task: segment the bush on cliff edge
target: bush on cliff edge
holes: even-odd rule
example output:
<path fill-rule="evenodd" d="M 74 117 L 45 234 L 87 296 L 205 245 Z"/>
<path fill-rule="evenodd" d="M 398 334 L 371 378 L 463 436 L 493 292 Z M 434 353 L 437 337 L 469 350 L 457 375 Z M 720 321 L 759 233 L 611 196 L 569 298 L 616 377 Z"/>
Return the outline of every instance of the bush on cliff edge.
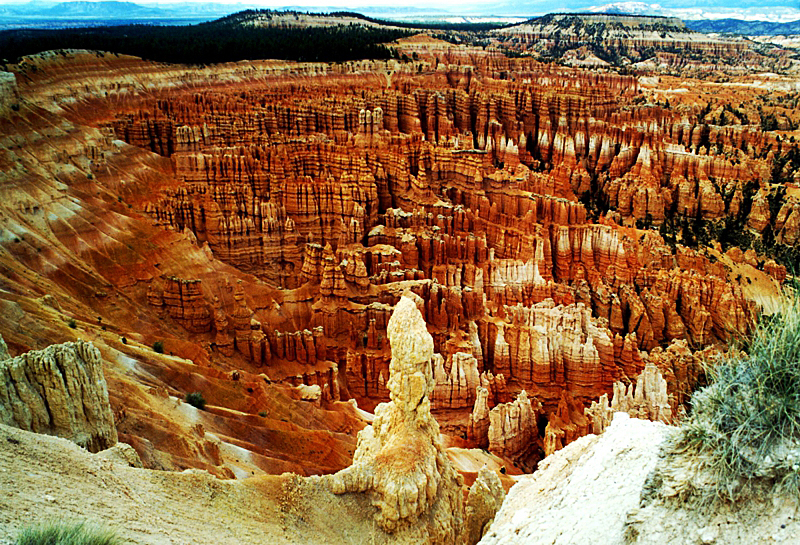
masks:
<path fill-rule="evenodd" d="M 732 348 L 727 358 L 709 369 L 711 384 L 695 393 L 692 399 L 692 411 L 667 449 L 668 455 L 675 457 L 692 457 L 697 471 L 705 475 L 701 486 L 693 486 L 690 493 L 696 501 L 707 505 L 722 501 L 734 502 L 753 491 L 754 486 L 774 487 L 777 492 L 790 492 L 800 499 L 800 299 L 795 288 L 793 295 L 789 296 L 780 313 L 771 317 L 763 317 L 743 351 Z"/>

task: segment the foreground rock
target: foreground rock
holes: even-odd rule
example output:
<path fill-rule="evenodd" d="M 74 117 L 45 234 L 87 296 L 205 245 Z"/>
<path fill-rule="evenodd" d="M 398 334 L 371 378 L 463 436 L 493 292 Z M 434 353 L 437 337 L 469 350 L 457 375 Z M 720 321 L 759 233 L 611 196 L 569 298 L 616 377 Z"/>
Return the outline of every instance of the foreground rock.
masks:
<path fill-rule="evenodd" d="M 647 477 L 657 463 L 659 446 L 668 428 L 664 425 L 630 418 L 620 413 L 602 436 L 584 436 L 542 461 L 536 474 L 522 478 L 510 491 L 489 532 L 480 543 L 496 545 L 525 543 L 572 544 L 601 543 L 608 545 L 621 544 L 627 513 L 638 505 L 640 492 Z"/>
<path fill-rule="evenodd" d="M 105 379 L 102 370 L 100 352 L 89 342 L 75 342 L 51 346 L 42 351 L 31 351 L 16 357 L 0 361 L 0 423 L 30 431 L 64 437 L 93 452 L 104 450 L 117 443 L 117 433 L 111 408 Z"/>
<path fill-rule="evenodd" d="M 329 478 L 335 494 L 367 492 L 378 511 L 374 517 L 383 530 L 395 534 L 394 543 L 454 543 L 461 532 L 463 501 L 461 489 L 462 479 L 452 466 L 441 443 L 438 424 L 430 412 L 430 401 L 435 385 L 432 373 L 433 339 L 427 331 L 423 317 L 411 296 L 404 295 L 393 312 L 387 329 L 392 351 L 388 388 L 392 402 L 376 407 L 374 423 L 360 432 L 353 465 Z"/>
<path fill-rule="evenodd" d="M 485 467 L 480 470 L 477 478 L 470 489 L 465 506 L 465 520 L 464 543 L 470 545 L 477 543 L 480 539 L 489 529 L 506 496 L 500 479 L 494 471 Z"/>
<path fill-rule="evenodd" d="M 681 543 L 686 544 L 712 544 L 798 543 L 800 527 L 796 519 L 797 501 L 766 491 L 758 497 L 749 497 L 735 505 L 723 504 L 712 509 L 701 509 L 680 493 L 688 488 L 686 481 L 693 473 L 691 460 L 678 463 L 663 456 L 661 445 L 674 428 L 655 422 L 632 418 L 627 413 L 616 413 L 611 424 L 602 435 L 586 435 L 541 462 L 536 474 L 524 477 L 513 487 L 488 532 L 480 543 L 488 545 L 520 544 L 576 545 L 590 543 L 613 545 Z"/>
<path fill-rule="evenodd" d="M 256 477 L 245 480 L 220 480 L 205 471 L 194 469 L 182 472 L 156 471 L 131 467 L 136 461 L 123 462 L 119 456 L 104 453 L 92 454 L 63 438 L 37 434 L 0 424 L 0 534 L 0 545 L 12 545 L 23 526 L 54 520 L 84 520 L 113 528 L 125 543 L 144 545 L 235 545 L 246 543 L 292 544 L 361 543 L 358 536 L 369 536 L 372 523 L 357 501 L 342 501 L 320 488 L 301 487 L 301 502 L 295 502 L 298 477 L 293 475 Z"/>

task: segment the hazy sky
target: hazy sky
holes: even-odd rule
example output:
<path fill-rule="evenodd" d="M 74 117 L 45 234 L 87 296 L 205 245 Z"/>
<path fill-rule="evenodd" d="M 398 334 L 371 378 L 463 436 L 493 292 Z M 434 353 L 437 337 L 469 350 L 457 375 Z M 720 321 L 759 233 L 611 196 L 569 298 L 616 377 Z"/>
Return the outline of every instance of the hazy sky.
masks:
<path fill-rule="evenodd" d="M 140 4 L 164 4 L 188 2 L 199 3 L 211 3 L 270 8 L 293 7 L 312 10 L 375 7 L 397 8 L 413 7 L 446 11 L 454 14 L 477 15 L 505 14 L 534 15 L 557 11 L 589 11 L 607 4 L 619 6 L 620 10 L 632 13 L 677 16 L 685 19 L 730 17 L 757 20 L 787 21 L 800 19 L 800 0 L 663 0 L 659 1 L 569 0 L 406 0 L 394 0 L 128 0 Z M 0 0 L 0 5 L 26 3 L 30 0 Z M 45 2 L 49 4 L 65 0 L 34 0 L 38 3 Z"/>
<path fill-rule="evenodd" d="M 179 2 L 227 4 L 255 4 L 276 7 L 292 5 L 314 5 L 318 6 L 339 5 L 365 6 L 380 5 L 390 5 L 396 7 L 402 7 L 408 5 L 449 8 L 461 6 L 489 6 L 497 4 L 507 5 L 512 4 L 526 9 L 533 8 L 548 11 L 556 10 L 566 6 L 572 9 L 576 7 L 588 7 L 606 4 L 623 4 L 659 6 L 666 9 L 705 8 L 728 8 L 732 9 L 751 8 L 769 9 L 769 7 L 788 7 L 800 9 L 800 0 L 662 0 L 657 2 L 621 1 L 561 0 L 563 1 L 543 0 L 501 1 L 495 0 L 405 0 L 401 3 L 396 0 L 257 0 L 253 1 L 241 0 L 124 0 L 140 4 L 171 3 Z M 51 3 L 68 0 L 0 0 L 0 4 Z"/>

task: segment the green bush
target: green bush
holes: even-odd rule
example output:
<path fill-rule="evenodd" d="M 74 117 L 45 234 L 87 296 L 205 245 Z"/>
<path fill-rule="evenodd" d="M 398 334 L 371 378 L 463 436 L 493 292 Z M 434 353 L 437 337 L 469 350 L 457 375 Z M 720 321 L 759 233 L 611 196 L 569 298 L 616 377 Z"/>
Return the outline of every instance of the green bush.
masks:
<path fill-rule="evenodd" d="M 106 528 L 95 527 L 84 522 L 72 523 L 50 522 L 43 524 L 24 528 L 17 537 L 16 545 L 117 545 L 122 542 L 114 532 Z"/>
<path fill-rule="evenodd" d="M 153 350 L 157 353 L 162 354 L 164 353 L 164 350 L 163 341 L 155 341 L 152 346 Z"/>
<path fill-rule="evenodd" d="M 206 402 L 201 392 L 193 392 L 186 395 L 185 400 L 187 403 L 197 408 L 197 409 L 204 410 Z"/>
<path fill-rule="evenodd" d="M 674 456 L 695 456 L 699 468 L 710 476 L 708 485 L 698 492 L 702 503 L 715 503 L 719 500 L 734 502 L 744 494 L 751 492 L 754 486 L 772 482 L 780 489 L 800 495 L 800 373 L 800 296 L 790 296 L 778 315 L 763 318 L 753 334 L 742 347 L 745 351 L 733 348 L 726 359 L 707 369 L 712 383 L 693 394 L 691 413 L 668 448 L 668 453 Z"/>
<path fill-rule="evenodd" d="M 77 324 L 75 320 L 74 319 L 70 319 L 68 322 L 68 326 L 73 329 L 75 329 L 77 328 Z"/>

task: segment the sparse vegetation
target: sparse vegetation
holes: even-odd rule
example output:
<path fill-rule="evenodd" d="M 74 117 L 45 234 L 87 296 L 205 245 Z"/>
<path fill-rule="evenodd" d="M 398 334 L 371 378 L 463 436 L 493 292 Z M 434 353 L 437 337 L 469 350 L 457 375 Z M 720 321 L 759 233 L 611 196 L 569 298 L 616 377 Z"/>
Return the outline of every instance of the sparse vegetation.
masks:
<path fill-rule="evenodd" d="M 109 529 L 98 527 L 82 522 L 75 523 L 49 522 L 44 524 L 26 527 L 17 535 L 16 545 L 119 545 L 121 541 L 114 531 Z"/>
<path fill-rule="evenodd" d="M 157 353 L 162 354 L 164 353 L 164 348 L 163 341 L 158 340 L 160 341 L 155 341 L 152 346 L 153 350 Z"/>
<path fill-rule="evenodd" d="M 200 410 L 204 410 L 206 402 L 201 392 L 193 392 L 187 394 L 185 398 L 186 403 L 191 405 Z"/>
<path fill-rule="evenodd" d="M 755 486 L 776 486 L 779 491 L 800 495 L 800 356 L 800 297 L 792 295 L 780 313 L 772 317 L 764 317 L 752 336 L 741 345 L 746 350 L 733 349 L 726 359 L 709 368 L 710 385 L 696 392 L 692 399 L 692 412 L 667 450 L 671 457 L 692 457 L 694 467 L 707 475 L 702 486 L 693 487 L 689 496 L 702 505 L 709 506 L 721 501 L 733 502 L 752 491 Z"/>
<path fill-rule="evenodd" d="M 77 328 L 77 324 L 75 320 L 74 319 L 70 319 L 68 322 L 68 326 L 73 329 L 75 329 Z"/>

